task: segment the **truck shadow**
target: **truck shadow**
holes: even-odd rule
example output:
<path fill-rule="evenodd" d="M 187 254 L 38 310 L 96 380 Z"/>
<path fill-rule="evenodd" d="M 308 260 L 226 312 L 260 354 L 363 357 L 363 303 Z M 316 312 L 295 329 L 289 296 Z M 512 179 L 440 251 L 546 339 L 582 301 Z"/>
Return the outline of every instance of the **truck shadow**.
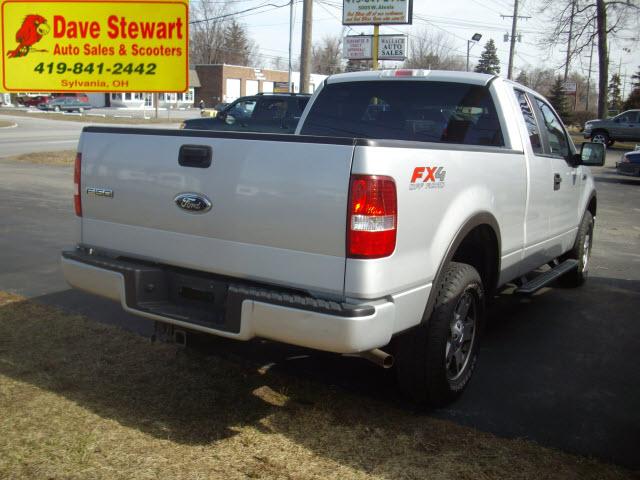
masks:
<path fill-rule="evenodd" d="M 639 322 L 632 322 L 640 308 L 640 282 L 593 277 L 582 290 L 548 289 L 533 298 L 500 295 L 491 311 L 478 371 L 464 396 L 453 407 L 438 411 L 419 411 L 398 397 L 392 375 L 360 360 L 262 341 L 245 343 L 194 335 L 188 349 L 149 342 L 140 336 L 84 318 L 43 307 L 42 303 L 66 306 L 78 302 L 77 292 L 67 291 L 0 307 L 0 373 L 66 397 L 100 416 L 160 438 L 187 445 L 211 445 L 237 434 L 244 425 L 261 431 L 281 434 L 319 455 L 365 472 L 373 468 L 388 479 L 397 476 L 399 465 L 432 455 L 460 454 L 460 441 L 468 442 L 468 427 L 506 437 L 525 437 L 546 445 L 594 456 L 637 468 L 638 462 L 635 455 L 637 416 L 634 412 L 640 398 L 633 359 L 640 336 Z M 445 442 L 435 445 L 428 439 L 448 429 Z M 624 328 L 619 331 L 610 329 L 613 315 Z M 104 309 L 93 303 L 94 313 L 104 318 Z"/>

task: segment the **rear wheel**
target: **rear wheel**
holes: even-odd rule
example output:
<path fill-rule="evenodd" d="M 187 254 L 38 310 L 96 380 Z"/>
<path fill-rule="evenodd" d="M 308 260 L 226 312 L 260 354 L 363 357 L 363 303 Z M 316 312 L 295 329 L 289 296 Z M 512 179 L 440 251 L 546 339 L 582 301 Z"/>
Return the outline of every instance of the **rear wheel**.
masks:
<path fill-rule="evenodd" d="M 598 143 L 602 143 L 606 145 L 608 145 L 610 140 L 609 136 L 606 132 L 602 131 L 597 131 L 592 134 L 591 138 L 592 142 Z"/>
<path fill-rule="evenodd" d="M 581 285 L 587 280 L 590 263 L 590 258 L 593 241 L 593 236 L 594 222 L 593 217 L 590 211 L 586 211 L 581 222 L 573 249 L 564 255 L 562 259 L 574 259 L 578 261 L 577 269 L 571 271 L 560 277 L 560 283 L 565 286 L 572 287 L 576 287 Z"/>
<path fill-rule="evenodd" d="M 54 105 L 54 110 L 55 112 L 59 112 L 61 111 L 60 107 L 56 105 L 55 107 Z"/>
<path fill-rule="evenodd" d="M 421 325 L 399 337 L 396 351 L 398 383 L 402 391 L 413 400 L 421 404 L 429 404 L 433 406 L 443 406 L 455 400 L 463 391 L 470 379 L 476 364 L 478 347 L 484 321 L 484 291 L 481 279 L 477 271 L 470 265 L 455 262 L 451 262 L 446 268 L 441 282 L 436 293 L 436 303 L 431 317 Z"/>

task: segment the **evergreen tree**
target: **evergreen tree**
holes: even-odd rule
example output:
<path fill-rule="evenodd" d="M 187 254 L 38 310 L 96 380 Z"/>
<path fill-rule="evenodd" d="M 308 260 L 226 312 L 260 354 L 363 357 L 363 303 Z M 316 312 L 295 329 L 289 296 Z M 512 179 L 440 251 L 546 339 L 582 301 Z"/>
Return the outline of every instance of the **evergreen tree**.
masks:
<path fill-rule="evenodd" d="M 548 96 L 549 101 L 563 121 L 567 124 L 571 114 L 569 108 L 564 90 L 564 83 L 562 77 L 558 76 L 555 81 Z"/>
<path fill-rule="evenodd" d="M 527 72 L 523 70 L 518 74 L 518 75 L 515 81 L 523 85 L 528 86 L 529 86 L 528 83 Z"/>
<path fill-rule="evenodd" d="M 224 31 L 223 50 L 224 63 L 242 66 L 250 66 L 253 62 L 255 55 L 255 45 L 248 36 L 248 33 L 244 26 L 234 19 L 229 22 Z"/>
<path fill-rule="evenodd" d="M 631 76 L 632 82 L 632 88 L 637 89 L 635 88 L 640 88 L 640 67 L 639 67 L 637 72 Z"/>
<path fill-rule="evenodd" d="M 634 88 L 625 102 L 622 107 L 622 110 L 636 109 L 640 109 L 640 86 L 635 88 Z"/>
<path fill-rule="evenodd" d="M 619 111 L 622 105 L 621 90 L 621 80 L 619 75 L 616 73 L 612 75 L 608 88 L 609 92 L 609 107 L 610 109 Z"/>
<path fill-rule="evenodd" d="M 490 39 L 485 45 L 484 51 L 482 53 L 479 62 L 475 68 L 475 72 L 491 74 L 500 74 L 500 61 L 497 55 L 497 50 L 493 39 Z"/>

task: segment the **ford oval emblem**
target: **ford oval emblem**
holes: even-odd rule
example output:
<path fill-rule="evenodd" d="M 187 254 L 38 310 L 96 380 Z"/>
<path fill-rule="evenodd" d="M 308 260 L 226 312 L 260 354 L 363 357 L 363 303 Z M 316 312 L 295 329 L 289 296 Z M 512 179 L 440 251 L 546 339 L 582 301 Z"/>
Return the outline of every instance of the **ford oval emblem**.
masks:
<path fill-rule="evenodd" d="M 196 193 L 182 193 L 175 197 L 174 201 L 179 208 L 190 213 L 196 213 L 198 214 L 208 212 L 212 207 L 212 203 L 206 196 Z"/>

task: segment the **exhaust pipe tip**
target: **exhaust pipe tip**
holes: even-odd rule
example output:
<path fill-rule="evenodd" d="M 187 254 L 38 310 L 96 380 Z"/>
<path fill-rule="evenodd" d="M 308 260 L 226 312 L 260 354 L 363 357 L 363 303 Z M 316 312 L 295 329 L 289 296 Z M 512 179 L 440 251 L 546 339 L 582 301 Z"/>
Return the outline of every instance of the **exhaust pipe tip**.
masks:
<path fill-rule="evenodd" d="M 345 354 L 345 356 L 349 356 L 362 358 L 367 360 L 385 369 L 393 368 L 394 362 L 394 357 L 380 349 L 372 349 L 372 350 L 351 354 Z"/>

